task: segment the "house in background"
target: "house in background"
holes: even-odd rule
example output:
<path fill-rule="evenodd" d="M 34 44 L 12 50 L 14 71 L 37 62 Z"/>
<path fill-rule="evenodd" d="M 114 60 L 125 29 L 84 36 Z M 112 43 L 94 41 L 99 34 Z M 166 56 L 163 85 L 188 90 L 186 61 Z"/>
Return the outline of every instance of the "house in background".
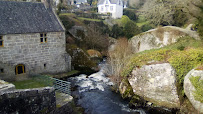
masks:
<path fill-rule="evenodd" d="M 42 3 L 23 2 L 7 1 L 0 1 L 0 79 L 8 80 L 12 80 L 20 78 L 21 76 L 34 75 L 42 73 L 55 73 L 66 72 L 71 70 L 71 57 L 67 54 L 66 49 L 65 34 L 65 30 L 58 18 L 53 11 L 51 6 L 49 2 L 45 1 Z"/>
<path fill-rule="evenodd" d="M 121 0 L 99 0 L 98 3 L 98 13 L 101 14 L 106 14 L 110 13 L 113 19 L 114 18 L 121 18 L 123 15 L 123 1 Z"/>
<path fill-rule="evenodd" d="M 75 3 L 78 8 L 82 7 L 80 6 L 86 4 L 87 2 L 87 0 L 75 0 Z"/>

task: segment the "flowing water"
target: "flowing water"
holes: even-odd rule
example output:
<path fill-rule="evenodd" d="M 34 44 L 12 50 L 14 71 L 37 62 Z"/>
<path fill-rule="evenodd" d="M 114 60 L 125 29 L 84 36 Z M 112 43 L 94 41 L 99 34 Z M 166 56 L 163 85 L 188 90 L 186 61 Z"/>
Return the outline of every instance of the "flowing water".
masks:
<path fill-rule="evenodd" d="M 72 92 L 73 96 L 77 96 L 77 104 L 81 106 L 85 109 L 85 113 L 88 114 L 145 114 L 145 111 L 142 109 L 130 109 L 128 105 L 128 102 L 123 100 L 120 95 L 115 93 L 116 92 L 112 92 L 111 87 L 113 84 L 108 77 L 105 76 L 103 72 L 104 72 L 102 68 L 101 69 L 100 71 L 89 76 L 83 74 L 76 77 L 69 78 L 68 80 L 72 82 L 73 85 L 72 86 L 77 88 L 76 90 Z"/>

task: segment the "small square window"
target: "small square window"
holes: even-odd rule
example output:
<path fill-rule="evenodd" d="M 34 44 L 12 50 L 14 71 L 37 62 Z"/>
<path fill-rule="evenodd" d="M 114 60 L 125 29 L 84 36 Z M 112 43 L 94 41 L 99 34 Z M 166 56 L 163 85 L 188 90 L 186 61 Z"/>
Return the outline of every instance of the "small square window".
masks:
<path fill-rule="evenodd" d="M 112 7 L 111 5 L 110 10 L 113 11 L 113 6 Z"/>
<path fill-rule="evenodd" d="M 40 38 L 41 43 L 43 43 L 43 38 Z"/>
<path fill-rule="evenodd" d="M 0 73 L 4 73 L 4 69 L 0 69 Z"/>
<path fill-rule="evenodd" d="M 40 34 L 40 37 L 43 37 L 43 34 Z"/>
<path fill-rule="evenodd" d="M 104 9 L 103 5 L 101 8 L 101 11 L 105 10 Z"/>
<path fill-rule="evenodd" d="M 3 42 L 3 36 L 0 36 L 0 47 L 3 47 L 4 42 L 3 44 L 4 40 Z"/>
<path fill-rule="evenodd" d="M 46 43 L 47 41 L 47 34 L 45 33 L 41 33 L 40 36 L 40 42 L 42 43 Z"/>
<path fill-rule="evenodd" d="M 46 64 L 44 64 L 44 69 L 46 69 Z"/>

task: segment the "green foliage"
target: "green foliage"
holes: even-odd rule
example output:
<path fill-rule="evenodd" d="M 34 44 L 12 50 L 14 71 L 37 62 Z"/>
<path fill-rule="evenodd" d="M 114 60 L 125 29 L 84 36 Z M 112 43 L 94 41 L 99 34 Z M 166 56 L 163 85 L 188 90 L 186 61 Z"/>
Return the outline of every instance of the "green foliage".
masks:
<path fill-rule="evenodd" d="M 77 18 L 83 21 L 85 20 L 90 21 L 94 21 L 99 22 L 103 20 L 95 19 L 88 18 L 79 17 Z"/>
<path fill-rule="evenodd" d="M 63 24 L 66 30 L 68 30 L 73 26 L 76 24 L 70 19 L 68 15 L 59 15 L 59 17 Z"/>
<path fill-rule="evenodd" d="M 45 80 L 41 80 L 41 78 L 35 77 L 33 78 L 31 78 L 27 80 L 19 81 L 11 82 L 15 85 L 16 89 L 24 89 L 35 88 L 46 87 L 47 86 Z"/>
<path fill-rule="evenodd" d="M 153 27 L 149 24 L 145 24 L 142 26 L 141 27 L 142 32 L 145 32 L 151 29 L 153 29 Z"/>
<path fill-rule="evenodd" d="M 195 16 L 197 20 L 198 24 L 196 24 L 197 30 L 200 36 L 203 36 L 203 0 L 199 0 L 202 2 L 199 4 L 195 6 L 198 7 L 200 9 L 200 13 L 196 16 Z"/>
<path fill-rule="evenodd" d="M 180 27 L 184 26 L 184 24 L 188 21 L 188 17 L 187 17 L 186 13 L 184 13 L 182 9 L 176 9 L 173 15 L 173 19 L 174 21 L 173 25 L 175 26 L 179 26 Z"/>
<path fill-rule="evenodd" d="M 139 28 L 136 24 L 136 23 L 130 20 L 131 21 L 127 21 L 127 22 L 124 26 L 123 30 L 125 35 L 128 39 L 132 38 L 135 34 L 136 35 L 140 33 L 140 29 Z"/>
<path fill-rule="evenodd" d="M 66 49 L 69 54 L 71 55 L 72 59 L 71 63 L 75 70 L 77 70 L 81 71 L 81 72 L 90 70 L 90 72 L 92 68 L 97 66 L 96 65 L 96 64 L 90 60 L 90 59 L 87 53 L 85 53 L 87 52 L 83 50 L 78 47 L 77 45 L 71 44 L 72 45 L 67 45 L 67 49 Z"/>
<path fill-rule="evenodd" d="M 130 19 L 134 21 L 138 20 L 137 19 L 137 17 L 135 13 L 135 10 L 124 9 L 123 14 L 124 15 L 128 16 L 129 18 Z"/>
<path fill-rule="evenodd" d="M 112 32 L 111 30 L 110 36 L 114 38 L 118 38 L 124 36 L 123 28 L 118 26 L 117 24 L 112 27 Z"/>
<path fill-rule="evenodd" d="M 131 21 L 128 16 L 124 15 L 123 15 L 121 19 L 121 26 L 124 27 L 127 23 L 127 22 Z"/>
<path fill-rule="evenodd" d="M 203 80 L 200 80 L 200 76 L 195 76 L 197 77 L 192 76 L 191 78 L 190 76 L 190 80 L 192 84 L 195 88 L 195 90 L 193 94 L 195 99 L 196 100 L 201 102 L 202 104 L 203 102 Z"/>

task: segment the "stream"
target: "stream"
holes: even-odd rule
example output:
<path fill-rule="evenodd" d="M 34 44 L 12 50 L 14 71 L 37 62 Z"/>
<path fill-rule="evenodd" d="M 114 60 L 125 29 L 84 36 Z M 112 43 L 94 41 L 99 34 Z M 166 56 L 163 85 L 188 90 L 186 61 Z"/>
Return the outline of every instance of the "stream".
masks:
<path fill-rule="evenodd" d="M 128 102 L 123 100 L 120 95 L 116 93 L 111 90 L 111 86 L 113 85 L 113 81 L 112 83 L 109 78 L 104 75 L 104 69 L 103 71 L 104 64 L 100 64 L 101 71 L 100 69 L 100 71 L 89 76 L 82 74 L 78 76 L 69 78 L 68 81 L 71 81 L 72 85 L 72 87 L 76 87 L 77 89 L 73 91 L 72 90 L 72 95 L 77 97 L 77 105 L 79 105 L 85 109 L 85 113 L 88 114 L 146 114 L 144 110 L 142 109 L 130 109 L 128 105 Z"/>
<path fill-rule="evenodd" d="M 133 109 L 129 108 L 128 103 L 128 101 L 123 100 L 120 94 L 113 92 L 111 88 L 113 84 L 108 77 L 105 76 L 104 71 L 105 64 L 100 64 L 100 66 L 101 70 L 98 72 L 88 76 L 84 74 L 79 75 L 79 76 L 68 78 L 68 81 L 70 81 L 72 85 L 73 88 L 77 88 L 73 91 L 72 90 L 72 95 L 76 100 L 76 104 L 84 108 L 85 112 L 83 113 L 88 114 L 148 114 L 149 112 L 142 108 L 137 108 Z"/>

